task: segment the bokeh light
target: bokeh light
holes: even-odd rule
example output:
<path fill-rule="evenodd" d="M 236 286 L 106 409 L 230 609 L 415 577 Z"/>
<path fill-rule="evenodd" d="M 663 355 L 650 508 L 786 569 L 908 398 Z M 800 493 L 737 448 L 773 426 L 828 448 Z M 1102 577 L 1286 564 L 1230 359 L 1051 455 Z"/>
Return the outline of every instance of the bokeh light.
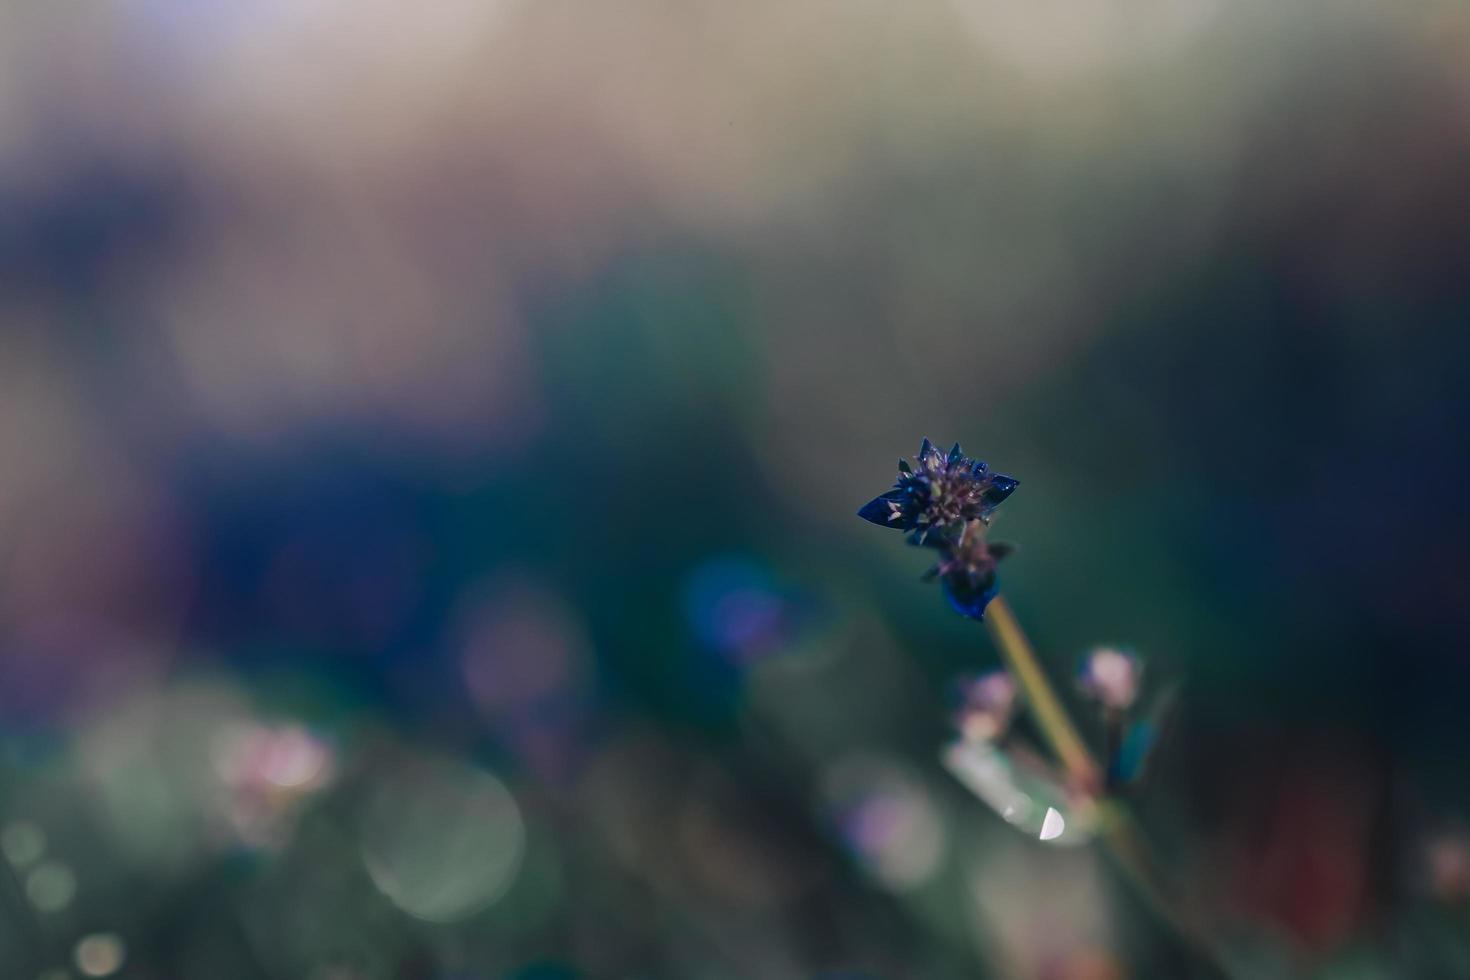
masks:
<path fill-rule="evenodd" d="M 86 936 L 79 940 L 74 950 L 74 959 L 78 970 L 86 977 L 104 977 L 112 975 L 122 968 L 125 958 L 125 946 L 120 937 L 111 933 L 95 933 Z"/>
<path fill-rule="evenodd" d="M 404 912 L 427 921 L 447 922 L 465 918 L 495 902 L 511 884 L 522 862 L 526 833 L 518 805 L 503 783 L 487 772 L 452 762 L 416 758 L 406 759 L 376 777 L 362 813 L 361 842 L 363 861 L 377 888 Z"/>
<path fill-rule="evenodd" d="M 40 863 L 25 878 L 26 895 L 34 906 L 42 912 L 57 912 L 63 910 L 71 903 L 77 888 L 76 876 L 66 864 L 53 860 Z"/>
<path fill-rule="evenodd" d="M 737 664 L 747 664 L 789 648 L 794 642 L 800 630 L 812 617 L 811 603 L 782 588 L 771 573 L 749 558 L 731 555 L 708 559 L 691 571 L 684 587 L 684 609 L 691 630 L 703 648 Z"/>
<path fill-rule="evenodd" d="M 19 820 L 8 824 L 0 831 L 0 847 L 9 863 L 18 868 L 25 868 L 35 863 L 44 855 L 46 848 L 46 837 L 42 828 L 32 821 L 26 820 Z"/>
<path fill-rule="evenodd" d="M 901 891 L 923 885 L 935 874 L 948 849 L 947 830 L 934 802 L 918 778 L 897 761 L 859 757 L 841 760 L 824 775 L 824 794 L 845 843 L 868 871 L 887 886 Z"/>

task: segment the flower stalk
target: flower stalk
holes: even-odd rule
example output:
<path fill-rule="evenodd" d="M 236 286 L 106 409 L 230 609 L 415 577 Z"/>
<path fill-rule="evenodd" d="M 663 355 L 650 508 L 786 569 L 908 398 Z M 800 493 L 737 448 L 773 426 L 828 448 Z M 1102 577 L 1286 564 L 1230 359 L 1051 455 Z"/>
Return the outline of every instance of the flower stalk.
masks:
<path fill-rule="evenodd" d="M 1028 640 L 1005 599 L 998 595 L 988 606 L 984 623 L 1004 663 L 1016 681 L 1041 733 L 1072 781 L 1094 797 L 1106 791 L 1098 768 L 1043 671 Z M 1173 891 L 1126 803 L 1109 795 L 1099 800 L 1099 837 L 1121 871 L 1148 906 L 1188 944 L 1218 976 L 1227 976 L 1208 936 Z M 1109 752 L 1115 752 L 1121 713 L 1108 708 Z"/>
<path fill-rule="evenodd" d="M 998 596 L 987 607 L 985 626 L 1003 661 L 1015 678 L 1043 736 L 1072 780 L 1081 788 L 1094 793 L 1100 788 L 1099 769 L 1044 674 L 1032 648 L 1004 597 Z"/>
<path fill-rule="evenodd" d="M 1004 737 L 1018 692 L 1062 771 L 1043 774 L 1043 781 L 1067 783 L 1064 792 L 1085 812 L 1104 846 L 1144 901 L 1219 976 L 1228 976 L 1209 936 L 1179 897 L 1119 793 L 1134 780 L 1156 734 L 1152 726 L 1139 724 L 1125 731 L 1127 714 L 1137 698 L 1142 665 L 1134 654 L 1111 648 L 1097 648 L 1084 661 L 1079 682 L 1083 695 L 1103 708 L 1104 756 L 1100 766 L 1061 702 L 1008 603 L 999 594 L 997 563 L 1014 549 L 987 539 L 992 512 L 1018 487 L 1018 480 L 992 472 L 985 463 L 965 456 L 957 443 L 945 454 L 925 438 L 912 464 L 900 459 L 896 484 L 861 508 L 857 515 L 874 524 L 903 531 L 908 543 L 931 551 L 939 559 L 924 578 L 938 581 L 952 609 L 967 618 L 983 622 L 1007 671 L 968 680 L 958 722 L 962 740 L 946 751 L 946 765 L 1009 822 L 1020 824 L 1040 810 L 1030 795 L 1008 779 L 1007 753 L 995 747 Z M 1056 809 L 1048 808 L 1039 828 L 1042 841 L 1060 838 L 1065 826 Z M 1124 738 L 1140 742 L 1124 754 Z"/>

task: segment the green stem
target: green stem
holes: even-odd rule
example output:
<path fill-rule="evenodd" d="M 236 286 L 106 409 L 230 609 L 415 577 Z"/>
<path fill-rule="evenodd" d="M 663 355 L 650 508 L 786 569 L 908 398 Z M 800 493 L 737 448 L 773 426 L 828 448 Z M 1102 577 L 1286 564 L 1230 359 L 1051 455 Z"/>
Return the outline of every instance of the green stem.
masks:
<path fill-rule="evenodd" d="M 1098 768 L 1057 696 L 1008 604 L 999 595 L 986 607 L 985 625 L 1003 660 L 1017 682 L 1041 732 L 1073 782 L 1090 795 L 1097 796 L 1103 789 Z M 1221 977 L 1228 976 L 1210 939 L 1171 887 L 1127 806 L 1113 797 L 1099 802 L 1100 838 L 1126 878 L 1159 918 L 1167 924 Z"/>
<path fill-rule="evenodd" d="M 1105 793 L 1112 794 L 1118 789 L 1117 782 L 1119 777 L 1118 758 L 1122 743 L 1124 724 L 1124 712 L 1117 708 L 1105 707 L 1103 713 L 1104 737 L 1103 760 Z"/>
<path fill-rule="evenodd" d="M 1073 781 L 1088 792 L 1096 792 L 1100 787 L 1098 768 L 1047 679 L 1031 647 L 1004 598 L 997 595 L 987 606 L 984 623 L 1003 660 L 1020 687 L 1021 692 L 1032 712 L 1043 736 Z"/>

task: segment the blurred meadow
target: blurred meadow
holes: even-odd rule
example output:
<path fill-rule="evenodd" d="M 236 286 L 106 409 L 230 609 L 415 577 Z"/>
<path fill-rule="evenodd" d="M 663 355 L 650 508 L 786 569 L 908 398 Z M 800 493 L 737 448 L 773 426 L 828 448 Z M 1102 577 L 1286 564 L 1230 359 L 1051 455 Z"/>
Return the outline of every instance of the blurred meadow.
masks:
<path fill-rule="evenodd" d="M 952 677 L 997 665 L 986 635 L 918 581 L 924 558 L 853 516 L 927 435 L 1021 479 L 994 528 L 1016 546 L 1001 585 L 1070 706 L 1076 658 L 1099 642 L 1136 648 L 1152 689 L 1178 684 L 1177 712 L 1136 806 L 1154 844 L 1218 939 L 1233 977 L 1338 980 L 1470 977 L 1470 458 L 1470 7 L 1354 0 L 745 0 L 520 0 L 15 3 L 0 5 L 0 979 L 939 980 L 978 977 L 1092 980 L 1210 976 L 1093 846 L 1051 847 L 1008 826 L 942 767 Z"/>

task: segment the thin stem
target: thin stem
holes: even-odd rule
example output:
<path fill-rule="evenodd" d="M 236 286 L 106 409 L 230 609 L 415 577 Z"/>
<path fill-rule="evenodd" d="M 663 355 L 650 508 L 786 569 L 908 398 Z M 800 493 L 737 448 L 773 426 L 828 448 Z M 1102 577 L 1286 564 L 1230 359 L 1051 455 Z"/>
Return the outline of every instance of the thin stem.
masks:
<path fill-rule="evenodd" d="M 1212 938 L 1191 913 L 1179 894 L 1170 886 L 1130 809 L 1121 802 L 1115 800 L 1104 803 L 1100 817 L 1101 838 L 1120 870 L 1159 919 L 1171 926 L 1188 947 L 1192 949 L 1214 974 L 1227 979 L 1230 975 Z"/>
<path fill-rule="evenodd" d="M 1006 600 L 998 596 L 986 608 L 985 625 L 1002 658 L 1019 685 L 1042 734 L 1074 783 L 1094 795 L 1102 791 L 1098 768 L 1053 689 Z M 1212 942 L 1171 887 L 1127 806 L 1117 799 L 1103 799 L 1100 808 L 1100 838 L 1124 874 L 1155 913 L 1177 933 L 1221 977 L 1228 975 Z"/>
<path fill-rule="evenodd" d="M 1047 679 L 1029 643 L 1004 598 L 998 595 L 987 605 L 984 623 L 1004 662 L 1018 683 L 1044 737 L 1072 779 L 1087 791 L 1096 791 L 1100 786 L 1098 768 Z"/>
<path fill-rule="evenodd" d="M 1117 790 L 1120 777 L 1119 754 L 1122 744 L 1124 721 L 1124 713 L 1119 708 L 1105 707 L 1103 712 L 1104 740 L 1103 758 L 1105 791 L 1110 794 Z"/>

